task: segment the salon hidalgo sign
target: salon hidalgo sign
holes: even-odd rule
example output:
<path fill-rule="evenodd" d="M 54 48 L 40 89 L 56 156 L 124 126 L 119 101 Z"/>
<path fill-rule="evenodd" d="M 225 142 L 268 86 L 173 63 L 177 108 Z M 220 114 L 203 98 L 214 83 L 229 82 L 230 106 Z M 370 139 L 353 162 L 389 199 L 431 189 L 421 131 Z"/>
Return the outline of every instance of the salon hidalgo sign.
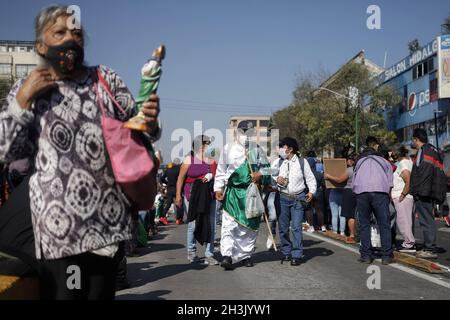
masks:
<path fill-rule="evenodd" d="M 440 99 L 446 98 L 450 98 L 450 35 L 443 35 L 438 38 L 439 42 L 439 46 L 438 61 L 439 67 L 438 84 L 439 82 L 438 90 Z"/>
<path fill-rule="evenodd" d="M 393 78 L 406 71 L 418 63 L 422 62 L 433 55 L 438 52 L 439 44 L 439 39 L 435 39 L 434 41 L 428 44 L 428 45 L 417 51 L 408 57 L 404 59 L 395 65 L 389 68 L 383 73 L 380 76 L 380 83 L 383 83 L 392 79 Z"/>

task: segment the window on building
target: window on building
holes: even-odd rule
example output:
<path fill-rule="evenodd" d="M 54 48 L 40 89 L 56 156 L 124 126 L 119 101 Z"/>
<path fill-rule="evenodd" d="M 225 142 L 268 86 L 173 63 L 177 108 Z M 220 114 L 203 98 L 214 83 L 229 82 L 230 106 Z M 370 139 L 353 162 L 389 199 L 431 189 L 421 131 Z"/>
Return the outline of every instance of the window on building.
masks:
<path fill-rule="evenodd" d="M 269 125 L 269 120 L 260 120 L 259 122 L 259 126 L 262 127 L 263 127 L 267 128 Z"/>
<path fill-rule="evenodd" d="M 429 73 L 435 71 L 434 64 L 434 58 L 430 58 L 428 61 L 428 71 Z"/>
<path fill-rule="evenodd" d="M 434 58 L 430 58 L 424 62 L 419 64 L 413 68 L 412 72 L 413 74 L 413 80 L 415 80 L 432 72 L 435 71 Z"/>
<path fill-rule="evenodd" d="M 36 66 L 37 65 L 16 65 L 16 77 L 21 78 L 28 76 Z"/>
<path fill-rule="evenodd" d="M 416 80 L 418 78 L 417 73 L 418 70 L 417 67 L 414 67 L 413 70 L 413 77 L 412 75 L 413 80 Z"/>
<path fill-rule="evenodd" d="M 6 64 L 0 63 L 0 74 L 3 75 L 11 75 L 11 64 Z"/>
<path fill-rule="evenodd" d="M 25 47 L 18 47 L 18 52 L 26 52 L 27 50 L 27 48 Z"/>
<path fill-rule="evenodd" d="M 424 76 L 424 64 L 422 63 L 418 65 L 417 68 L 418 72 L 417 70 L 417 77 L 419 78 L 423 76 Z"/>
<path fill-rule="evenodd" d="M 434 79 L 430 81 L 430 102 L 437 101 L 438 99 L 438 80 L 436 79 Z"/>
<path fill-rule="evenodd" d="M 428 68 L 429 65 L 427 60 L 426 62 L 425 62 L 421 65 L 423 65 L 423 75 L 424 75 L 428 74 L 429 70 L 429 66 Z"/>

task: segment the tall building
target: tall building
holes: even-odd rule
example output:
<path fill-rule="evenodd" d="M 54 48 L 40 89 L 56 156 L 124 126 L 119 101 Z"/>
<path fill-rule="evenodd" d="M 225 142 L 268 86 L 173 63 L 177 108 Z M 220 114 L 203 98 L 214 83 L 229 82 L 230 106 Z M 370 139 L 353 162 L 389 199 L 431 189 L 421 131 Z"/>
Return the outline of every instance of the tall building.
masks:
<path fill-rule="evenodd" d="M 395 132 L 400 142 L 410 143 L 414 128 L 424 128 L 427 132 L 431 143 L 440 147 L 450 142 L 449 116 L 450 112 L 450 35 L 443 35 L 433 40 L 425 46 L 385 70 L 379 77 L 379 82 L 383 85 L 390 85 L 395 89 L 402 99 L 400 103 L 392 108 L 386 115 L 388 129 Z"/>
<path fill-rule="evenodd" d="M 35 43 L 31 41 L 18 41 L 0 40 L 0 79 L 7 79 L 15 81 L 16 80 L 27 76 L 37 65 L 39 60 L 37 55 L 35 52 Z"/>

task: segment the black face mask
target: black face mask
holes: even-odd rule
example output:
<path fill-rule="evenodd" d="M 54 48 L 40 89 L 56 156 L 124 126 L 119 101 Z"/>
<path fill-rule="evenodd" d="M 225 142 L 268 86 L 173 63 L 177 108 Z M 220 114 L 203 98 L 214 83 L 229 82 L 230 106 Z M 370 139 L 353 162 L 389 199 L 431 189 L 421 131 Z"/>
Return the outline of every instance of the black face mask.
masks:
<path fill-rule="evenodd" d="M 48 51 L 45 58 L 53 68 L 62 74 L 66 75 L 70 74 L 79 69 L 80 69 L 83 64 L 84 60 L 84 50 L 75 40 L 70 40 L 58 46 L 49 46 Z"/>

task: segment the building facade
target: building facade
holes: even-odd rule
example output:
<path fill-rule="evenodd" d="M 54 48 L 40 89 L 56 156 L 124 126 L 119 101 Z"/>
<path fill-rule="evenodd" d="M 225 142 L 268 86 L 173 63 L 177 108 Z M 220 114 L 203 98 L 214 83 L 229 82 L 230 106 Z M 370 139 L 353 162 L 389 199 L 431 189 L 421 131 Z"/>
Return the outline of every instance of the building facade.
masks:
<path fill-rule="evenodd" d="M 38 64 L 39 59 L 35 51 L 35 44 L 31 41 L 18 41 L 0 40 L 0 79 L 7 79 L 15 82 L 18 79 L 26 77 Z"/>
<path fill-rule="evenodd" d="M 241 122 L 246 121 L 246 122 L 250 121 L 255 129 L 254 142 L 256 142 L 266 153 L 269 157 L 271 154 L 271 152 L 274 148 L 271 147 L 272 139 L 272 134 L 269 127 L 270 125 L 270 116 L 249 116 L 243 115 L 241 116 L 234 116 L 230 118 L 228 127 L 231 133 L 236 129 Z"/>
<path fill-rule="evenodd" d="M 395 132 L 399 142 L 410 143 L 414 128 L 423 128 L 427 131 L 430 142 L 440 147 L 450 142 L 449 118 L 450 114 L 450 35 L 441 35 L 425 46 L 384 71 L 379 77 L 380 84 L 392 86 L 401 98 L 401 102 L 386 112 L 386 120 L 388 129 Z"/>

